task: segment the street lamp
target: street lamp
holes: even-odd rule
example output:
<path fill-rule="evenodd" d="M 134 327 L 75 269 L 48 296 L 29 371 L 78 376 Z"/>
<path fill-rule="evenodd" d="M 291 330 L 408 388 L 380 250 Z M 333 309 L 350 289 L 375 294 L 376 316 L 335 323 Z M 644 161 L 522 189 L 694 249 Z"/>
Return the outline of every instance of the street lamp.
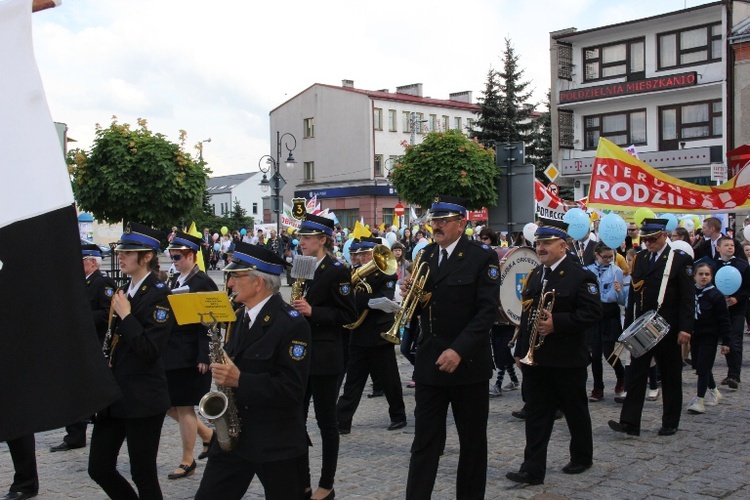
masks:
<path fill-rule="evenodd" d="M 281 234 L 280 223 L 280 215 L 282 211 L 283 203 L 279 193 L 286 183 L 279 171 L 281 158 L 282 142 L 288 153 L 285 164 L 289 169 L 294 168 L 296 162 L 293 156 L 292 152 L 296 147 L 296 138 L 290 133 L 281 134 L 277 131 L 277 145 L 275 158 L 270 155 L 263 155 L 259 160 L 258 166 L 263 175 L 260 184 L 262 193 L 267 193 L 270 187 L 272 190 L 272 211 L 276 214 L 277 230 L 277 235 L 279 238 Z M 272 173 L 270 181 L 267 175 L 272 169 Z M 291 148 L 288 144 L 292 144 Z"/>
<path fill-rule="evenodd" d="M 203 144 L 205 143 L 209 143 L 211 142 L 211 138 L 207 138 L 209 139 L 199 141 L 199 159 L 202 167 L 203 163 Z"/>

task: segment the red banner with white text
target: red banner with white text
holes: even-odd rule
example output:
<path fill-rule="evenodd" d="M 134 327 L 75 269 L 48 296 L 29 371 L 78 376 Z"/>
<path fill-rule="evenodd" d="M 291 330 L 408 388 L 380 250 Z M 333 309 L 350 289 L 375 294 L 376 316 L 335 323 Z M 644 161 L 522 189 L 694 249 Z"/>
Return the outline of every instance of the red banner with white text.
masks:
<path fill-rule="evenodd" d="M 713 211 L 732 211 L 737 209 L 750 207 L 750 185 L 739 186 L 734 178 L 719 186 L 703 186 L 687 182 L 660 172 L 627 153 L 617 145 L 605 139 L 600 138 L 592 174 L 588 202 L 591 207 L 619 210 L 632 210 L 642 207 L 650 208 L 662 212 L 691 213 Z"/>
<path fill-rule="evenodd" d="M 573 200 L 564 200 L 551 191 L 539 180 L 535 179 L 535 203 L 537 217 L 549 219 L 562 220 L 566 212 L 571 208 L 580 208 L 586 211 L 586 205 L 585 200 L 571 201 Z"/>

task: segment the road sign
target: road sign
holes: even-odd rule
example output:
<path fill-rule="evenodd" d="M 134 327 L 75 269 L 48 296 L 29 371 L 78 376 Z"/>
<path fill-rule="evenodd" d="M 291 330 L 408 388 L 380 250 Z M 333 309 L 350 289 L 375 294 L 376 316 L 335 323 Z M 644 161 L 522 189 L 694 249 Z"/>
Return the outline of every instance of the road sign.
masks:
<path fill-rule="evenodd" d="M 559 177 L 559 172 L 558 170 L 553 163 L 550 163 L 548 167 L 544 170 L 544 173 L 552 183 L 553 182 Z"/>
<path fill-rule="evenodd" d="M 397 203 L 394 208 L 394 212 L 396 216 L 402 216 L 404 213 L 404 205 L 400 203 Z"/>
<path fill-rule="evenodd" d="M 711 163 L 711 181 L 727 181 L 727 166 L 723 163 Z"/>
<path fill-rule="evenodd" d="M 552 193 L 557 196 L 559 196 L 559 188 L 557 184 L 553 182 L 551 182 L 547 187 L 548 190 Z"/>

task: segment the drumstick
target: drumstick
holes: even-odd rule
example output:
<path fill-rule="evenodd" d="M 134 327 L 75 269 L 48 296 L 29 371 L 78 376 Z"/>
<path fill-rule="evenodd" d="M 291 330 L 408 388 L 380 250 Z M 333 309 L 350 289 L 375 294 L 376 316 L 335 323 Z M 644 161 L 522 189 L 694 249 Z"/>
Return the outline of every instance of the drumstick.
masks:
<path fill-rule="evenodd" d="M 623 343 L 618 343 L 614 350 L 613 351 L 607 359 L 607 362 L 611 365 L 612 365 L 616 364 L 620 357 L 625 347 Z M 610 364 L 610 359 L 614 356 L 615 356 L 614 361 L 613 360 Z"/>

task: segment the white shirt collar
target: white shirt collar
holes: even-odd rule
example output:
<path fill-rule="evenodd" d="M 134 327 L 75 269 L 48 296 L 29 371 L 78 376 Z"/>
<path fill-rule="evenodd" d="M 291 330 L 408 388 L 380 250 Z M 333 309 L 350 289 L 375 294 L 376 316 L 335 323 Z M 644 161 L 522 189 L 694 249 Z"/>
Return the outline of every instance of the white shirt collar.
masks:
<path fill-rule="evenodd" d="M 447 253 L 448 258 L 451 256 L 453 251 L 457 245 L 460 239 L 460 237 L 459 237 L 452 243 L 447 247 L 445 249 Z M 440 252 L 442 255 L 442 246 Z"/>
<path fill-rule="evenodd" d="M 148 272 L 138 283 L 133 283 L 131 279 L 131 282 L 128 291 L 127 295 L 130 297 L 134 297 L 141 285 L 145 280 L 151 273 L 152 272 Z"/>
<path fill-rule="evenodd" d="M 251 326 L 255 320 L 262 309 L 268 301 L 274 295 L 270 295 L 264 299 L 252 308 L 248 310 L 246 310 L 246 314 L 249 320 Z"/>

